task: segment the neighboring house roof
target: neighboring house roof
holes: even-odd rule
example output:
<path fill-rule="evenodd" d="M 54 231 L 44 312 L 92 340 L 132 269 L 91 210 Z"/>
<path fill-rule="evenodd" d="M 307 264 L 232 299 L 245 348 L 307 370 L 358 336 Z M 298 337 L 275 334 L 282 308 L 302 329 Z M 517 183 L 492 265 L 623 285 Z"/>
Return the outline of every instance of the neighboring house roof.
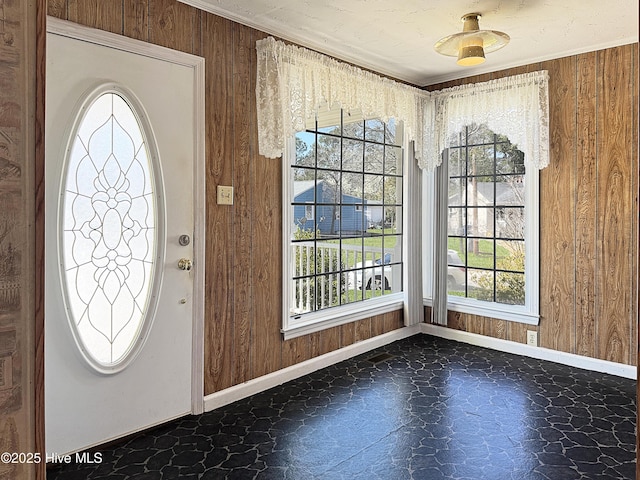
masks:
<path fill-rule="evenodd" d="M 294 198 L 303 193 L 315 187 L 316 184 L 315 180 L 303 180 L 301 181 L 294 181 Z M 322 183 L 323 181 L 319 182 Z"/>
<path fill-rule="evenodd" d="M 496 203 L 499 204 L 506 205 L 519 204 L 520 200 L 509 182 L 496 182 L 495 185 Z M 478 200 L 478 205 L 488 205 L 488 199 L 493 197 L 494 182 L 480 182 L 477 184 Z M 460 205 L 463 203 L 458 192 L 449 197 L 449 205 Z"/>
<path fill-rule="evenodd" d="M 325 182 L 326 181 L 322 180 L 317 183 L 313 180 L 303 180 L 301 181 L 294 181 L 294 201 L 303 194 L 317 187 L 322 189 Z M 361 198 L 346 194 L 342 194 L 343 202 L 350 204 L 354 203 L 353 201 L 349 202 L 345 202 L 344 198 L 345 199 L 355 199 L 355 204 L 360 203 L 365 203 L 365 205 L 371 203 L 377 203 L 379 202 L 369 201 L 362 202 Z"/>

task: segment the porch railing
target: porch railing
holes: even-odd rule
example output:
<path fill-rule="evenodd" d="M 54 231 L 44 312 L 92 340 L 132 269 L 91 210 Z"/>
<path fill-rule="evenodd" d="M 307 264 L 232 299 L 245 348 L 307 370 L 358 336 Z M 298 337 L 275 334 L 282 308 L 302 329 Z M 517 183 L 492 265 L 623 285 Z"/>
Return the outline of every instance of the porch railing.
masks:
<path fill-rule="evenodd" d="M 290 304 L 292 314 L 300 314 L 340 304 L 340 295 L 348 295 L 351 289 L 351 297 L 357 297 L 360 290 L 353 280 L 357 271 L 368 261 L 372 261 L 382 256 L 382 248 L 378 247 L 355 245 L 324 242 L 303 241 L 292 244 L 293 275 Z"/>

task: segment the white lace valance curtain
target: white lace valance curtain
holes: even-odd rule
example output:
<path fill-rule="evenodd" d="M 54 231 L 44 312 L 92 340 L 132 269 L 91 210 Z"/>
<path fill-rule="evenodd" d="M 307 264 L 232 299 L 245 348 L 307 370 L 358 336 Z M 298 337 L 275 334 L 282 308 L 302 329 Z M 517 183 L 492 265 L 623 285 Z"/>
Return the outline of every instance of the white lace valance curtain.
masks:
<path fill-rule="evenodd" d="M 259 153 L 269 158 L 281 157 L 286 143 L 297 132 L 304 130 L 309 119 L 313 118 L 321 105 L 327 104 L 331 107 L 340 107 L 348 111 L 360 111 L 365 118 L 378 118 L 386 122 L 391 118 L 402 121 L 410 140 L 414 141 L 415 158 L 422 169 L 432 170 L 441 163 L 441 155 L 451 137 L 472 123 L 485 124 L 494 132 L 504 135 L 525 154 L 525 165 L 540 169 L 548 165 L 549 136 L 548 129 L 548 73 L 544 71 L 514 76 L 482 83 L 465 85 L 434 92 L 428 92 L 382 77 L 315 52 L 279 41 L 269 37 L 256 42 L 257 58 L 257 80 L 256 91 L 259 145 Z"/>
<path fill-rule="evenodd" d="M 442 151 L 447 147 L 451 136 L 459 133 L 467 124 L 486 124 L 493 132 L 507 136 L 511 143 L 524 153 L 525 166 L 541 169 L 547 166 L 549 162 L 548 78 L 547 71 L 539 71 L 476 84 L 470 84 L 432 92 L 434 104 L 431 121 L 425 123 L 428 137 L 432 140 L 425 143 L 427 150 L 424 155 L 423 168 L 429 168 L 440 163 Z"/>
<path fill-rule="evenodd" d="M 378 118 L 385 122 L 392 118 L 402 121 L 410 140 L 414 140 L 415 158 L 422 158 L 423 146 L 426 130 L 424 123 L 431 94 L 360 69 L 309 50 L 284 43 L 270 37 L 257 41 L 257 82 L 256 91 L 258 122 L 259 153 L 269 158 L 281 157 L 286 142 L 296 133 L 305 129 L 307 120 L 313 117 L 320 106 L 326 103 L 331 107 L 340 107 L 348 111 L 360 111 L 365 118 Z"/>

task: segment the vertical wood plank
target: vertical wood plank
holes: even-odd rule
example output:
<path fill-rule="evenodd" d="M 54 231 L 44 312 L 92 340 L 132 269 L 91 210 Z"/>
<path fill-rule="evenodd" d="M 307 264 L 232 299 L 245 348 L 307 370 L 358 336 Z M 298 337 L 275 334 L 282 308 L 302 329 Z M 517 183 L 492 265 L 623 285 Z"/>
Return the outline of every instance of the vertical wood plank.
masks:
<path fill-rule="evenodd" d="M 533 330 L 539 333 L 539 327 L 537 326 L 525 324 L 514 322 L 509 322 L 507 329 L 508 330 L 507 337 L 508 340 L 520 343 L 527 344 L 527 330 Z M 538 340 L 540 341 L 540 337 Z"/>
<path fill-rule="evenodd" d="M 91 27 L 119 34 L 123 34 L 123 9 L 122 0 L 68 0 L 68 20 Z"/>
<path fill-rule="evenodd" d="M 463 331 L 467 331 L 467 316 L 459 312 L 449 311 L 447 313 L 447 326 L 450 328 Z"/>
<path fill-rule="evenodd" d="M 311 345 L 309 335 L 298 337 L 282 342 L 282 366 L 283 368 L 294 365 L 311 358 Z"/>
<path fill-rule="evenodd" d="M 341 346 L 344 347 L 355 343 L 355 323 L 351 322 L 341 326 Z"/>
<path fill-rule="evenodd" d="M 466 320 L 466 331 L 472 333 L 479 334 L 483 334 L 484 330 L 484 325 L 482 320 L 479 316 L 469 314 L 465 314 Z"/>
<path fill-rule="evenodd" d="M 423 321 L 426 323 L 431 323 L 431 307 L 427 306 L 424 306 L 423 309 Z"/>
<path fill-rule="evenodd" d="M 311 358 L 319 356 L 338 349 L 340 346 L 340 327 L 333 327 L 310 335 L 310 344 Z"/>
<path fill-rule="evenodd" d="M 638 143 L 638 132 L 640 131 L 639 118 L 639 107 L 640 103 L 639 92 L 638 72 L 640 67 L 639 62 L 639 54 L 638 43 L 630 46 L 632 53 L 632 62 L 631 69 L 633 80 L 633 123 L 632 132 L 635 132 L 635 141 L 632 141 L 632 158 L 634 162 L 632 180 L 632 187 L 633 203 L 632 210 L 635 214 L 632 216 L 634 223 L 632 234 L 633 262 L 631 266 L 631 279 L 632 305 L 631 326 L 632 336 L 630 365 L 638 365 L 638 349 L 639 345 L 638 341 L 639 329 L 638 317 L 639 313 L 638 309 L 640 280 L 638 273 L 640 266 L 640 259 L 638 258 L 640 253 L 640 237 L 639 198 L 640 178 L 638 175 L 640 171 Z"/>
<path fill-rule="evenodd" d="M 372 337 L 380 335 L 385 333 L 384 326 L 384 314 L 381 314 L 371 317 L 371 335 Z"/>
<path fill-rule="evenodd" d="M 596 231 L 594 227 L 594 213 L 596 209 L 597 187 L 596 130 L 596 54 L 593 52 L 577 56 L 577 86 L 578 90 L 576 120 L 577 141 L 576 170 L 576 338 L 575 353 L 592 357 L 596 355 L 596 337 L 595 333 L 596 321 L 595 309 L 596 295 Z"/>
<path fill-rule="evenodd" d="M 123 29 L 123 34 L 132 38 L 144 41 L 149 41 L 149 0 L 124 0 Z"/>
<path fill-rule="evenodd" d="M 233 252 L 231 246 L 233 242 L 232 217 L 230 207 L 216 205 L 216 185 L 230 185 L 232 178 L 232 152 L 233 140 L 232 87 L 231 83 L 233 60 L 232 23 L 215 15 L 205 15 L 203 22 L 203 34 L 208 40 L 204 45 L 206 85 L 206 150 L 207 154 L 206 177 L 206 245 L 205 296 L 206 300 L 205 317 L 205 394 L 212 393 L 233 385 L 234 346 L 233 325 L 234 310 L 232 272 Z M 156 22 L 151 22 L 154 29 Z"/>
<path fill-rule="evenodd" d="M 507 338 L 507 323 L 511 323 L 504 320 L 492 319 L 488 318 L 490 331 L 490 335 L 495 338 L 506 340 Z"/>
<path fill-rule="evenodd" d="M 252 357 L 254 359 L 253 378 L 280 369 L 282 349 L 281 329 L 283 308 L 281 291 L 282 277 L 282 210 L 281 187 L 283 179 L 281 159 L 268 159 L 259 155 L 256 121 L 255 102 L 251 114 L 253 125 L 252 159 L 253 172 L 251 186 L 255 208 L 253 215 L 252 271 L 253 287 L 255 292 L 253 333 L 252 338 Z M 263 32 L 255 32 L 252 56 L 254 66 L 256 61 L 255 41 L 266 36 Z M 256 70 L 252 67 L 251 78 L 251 95 L 255 96 L 255 82 Z"/>
<path fill-rule="evenodd" d="M 631 313 L 631 295 L 628 288 L 632 255 L 630 242 L 632 226 L 631 216 L 638 214 L 632 211 L 631 190 L 632 161 L 633 125 L 632 110 L 633 92 L 630 68 L 620 68 L 621 64 L 631 66 L 631 49 L 619 47 L 598 52 L 598 140 L 597 144 L 598 168 L 598 206 L 597 215 L 598 247 L 598 282 L 600 286 L 597 309 L 600 321 L 597 328 L 598 356 L 607 360 L 624 363 L 629 359 L 630 334 L 629 317 Z"/>
<path fill-rule="evenodd" d="M 67 0 L 47 0 L 47 9 L 46 14 L 50 16 L 66 20 L 68 15 Z"/>
<path fill-rule="evenodd" d="M 188 5 L 172 0 L 154 0 L 150 3 L 149 10 L 149 22 L 150 26 L 149 37 L 150 42 L 159 45 L 189 53 L 194 53 L 199 42 L 196 36 L 199 30 L 199 15 L 196 9 Z M 232 57 L 226 57 L 232 61 Z"/>
<path fill-rule="evenodd" d="M 355 332 L 354 343 L 371 338 L 371 318 L 355 321 Z"/>
<path fill-rule="evenodd" d="M 243 26 L 236 24 L 233 29 L 234 36 L 233 45 L 233 150 L 233 168 L 234 204 L 232 210 L 234 227 L 232 247 L 234 263 L 232 271 L 234 296 L 234 354 L 235 358 L 234 373 L 234 384 L 249 380 L 252 361 L 251 354 L 251 321 L 254 314 L 253 308 L 254 300 L 251 274 L 253 225 L 252 216 L 253 208 L 251 156 L 251 122 L 255 107 L 251 99 L 256 97 L 250 93 L 253 51 L 251 30 Z M 259 358 L 254 360 L 260 362 Z"/>
<path fill-rule="evenodd" d="M 541 272 L 540 290 L 541 336 L 540 346 L 570 352 L 574 350 L 575 338 L 574 292 L 575 286 L 574 273 L 575 269 L 574 246 L 575 242 L 574 227 L 574 190 L 575 132 L 574 127 L 576 106 L 575 69 L 575 56 L 543 63 L 543 67 L 549 71 L 549 102 L 553 107 L 550 112 L 550 165 L 541 172 L 540 197 L 544 203 L 540 213 L 540 223 L 541 263 L 544 267 Z"/>
<path fill-rule="evenodd" d="M 403 310 L 397 310 L 392 312 L 388 312 L 384 314 L 384 333 L 386 333 L 404 327 L 404 314 Z"/>

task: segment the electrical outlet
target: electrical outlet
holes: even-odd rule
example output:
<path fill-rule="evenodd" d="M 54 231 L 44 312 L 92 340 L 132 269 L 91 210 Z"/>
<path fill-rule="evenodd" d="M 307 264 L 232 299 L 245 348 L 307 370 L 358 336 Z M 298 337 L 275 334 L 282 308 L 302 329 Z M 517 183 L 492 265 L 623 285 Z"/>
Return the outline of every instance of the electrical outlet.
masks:
<path fill-rule="evenodd" d="M 233 186 L 227 186 L 217 185 L 217 204 L 222 205 L 233 205 Z"/>
<path fill-rule="evenodd" d="M 538 344 L 538 339 L 537 337 L 538 335 L 536 331 L 528 330 L 527 331 L 527 345 L 533 346 L 537 346 Z"/>

